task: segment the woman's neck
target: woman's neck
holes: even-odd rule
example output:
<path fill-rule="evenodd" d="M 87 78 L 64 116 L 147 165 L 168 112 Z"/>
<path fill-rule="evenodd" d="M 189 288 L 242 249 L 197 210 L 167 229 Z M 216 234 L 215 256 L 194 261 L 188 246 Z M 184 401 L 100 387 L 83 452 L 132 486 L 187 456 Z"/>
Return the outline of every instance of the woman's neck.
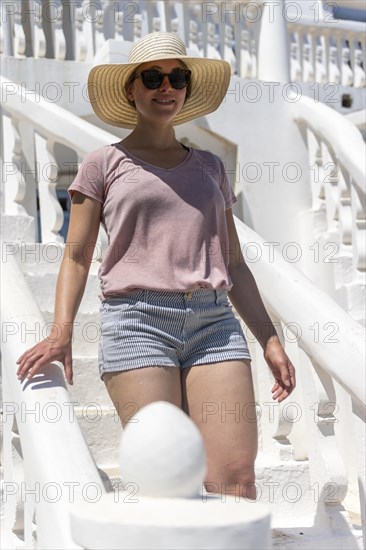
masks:
<path fill-rule="evenodd" d="M 176 139 L 174 130 L 172 126 L 165 126 L 149 124 L 140 125 L 138 124 L 128 137 L 123 140 L 123 143 L 132 147 L 140 149 L 160 149 L 162 150 L 176 147 L 180 144 Z"/>

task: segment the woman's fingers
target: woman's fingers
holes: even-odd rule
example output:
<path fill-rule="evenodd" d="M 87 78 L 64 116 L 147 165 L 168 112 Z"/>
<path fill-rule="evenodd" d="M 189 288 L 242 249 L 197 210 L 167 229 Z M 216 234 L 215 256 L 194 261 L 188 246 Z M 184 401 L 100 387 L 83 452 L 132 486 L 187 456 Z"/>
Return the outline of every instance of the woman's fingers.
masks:
<path fill-rule="evenodd" d="M 67 355 L 65 358 L 65 374 L 67 382 L 71 385 L 73 384 L 73 375 L 72 360 L 71 355 Z"/>
<path fill-rule="evenodd" d="M 275 378 L 275 383 L 271 390 L 272 394 L 272 398 L 280 402 L 289 396 L 295 387 L 295 370 L 292 364 L 288 358 L 287 361 L 280 361 L 273 363 L 269 363 L 269 365 Z"/>
<path fill-rule="evenodd" d="M 29 370 L 34 367 L 35 363 L 42 357 L 42 354 L 38 352 L 33 352 L 23 359 L 17 371 L 17 375 L 19 379 L 24 379 L 24 378 Z"/>
<path fill-rule="evenodd" d="M 30 380 L 43 367 L 53 361 L 60 361 L 64 366 L 66 379 L 69 384 L 72 384 L 73 371 L 72 370 L 72 361 L 71 344 L 69 343 L 56 347 L 50 345 L 49 341 L 44 341 L 26 351 L 18 360 L 17 378 L 22 382 L 26 376 Z"/>

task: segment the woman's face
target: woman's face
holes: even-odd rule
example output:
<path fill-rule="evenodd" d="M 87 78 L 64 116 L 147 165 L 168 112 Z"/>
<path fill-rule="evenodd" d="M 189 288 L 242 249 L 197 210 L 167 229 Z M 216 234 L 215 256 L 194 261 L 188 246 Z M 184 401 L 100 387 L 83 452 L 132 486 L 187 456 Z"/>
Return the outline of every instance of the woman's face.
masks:
<path fill-rule="evenodd" d="M 134 101 L 138 114 L 139 119 L 143 118 L 149 121 L 154 122 L 169 124 L 179 112 L 184 104 L 187 88 L 178 89 L 174 89 L 171 85 L 167 76 L 165 76 L 161 85 L 159 88 L 151 90 L 145 87 L 140 76 L 132 82 L 131 89 L 126 93 L 129 100 Z M 138 75 L 144 70 L 153 68 L 163 73 L 170 73 L 174 68 L 186 68 L 179 60 L 169 59 L 165 60 L 152 61 L 141 64 L 136 71 Z"/>

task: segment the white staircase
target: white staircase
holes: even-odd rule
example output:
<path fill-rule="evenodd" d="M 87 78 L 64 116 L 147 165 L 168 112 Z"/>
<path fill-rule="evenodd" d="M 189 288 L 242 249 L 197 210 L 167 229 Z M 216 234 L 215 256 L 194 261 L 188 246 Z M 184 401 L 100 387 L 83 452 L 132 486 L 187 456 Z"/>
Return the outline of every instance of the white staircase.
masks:
<path fill-rule="evenodd" d="M 3 326 L 2 353 L 4 434 L 2 455 L 4 507 L 0 515 L 7 548 L 61 548 L 77 548 L 68 529 L 70 482 L 76 482 L 79 493 L 88 485 L 101 493 L 121 488 L 117 451 L 122 428 L 97 371 L 99 305 L 97 272 L 106 241 L 101 231 L 85 294 L 75 321 L 73 352 L 75 385 L 66 387 L 60 369 L 55 364 L 22 390 L 15 376 L 15 359 L 31 345 L 53 319 L 54 291 L 63 248 L 60 230 L 64 217 L 55 193 L 87 152 L 124 137 L 128 132 L 99 124 L 83 94 L 88 72 L 94 62 L 124 62 L 132 40 L 153 29 L 176 30 L 197 55 L 209 53 L 229 60 L 234 70 L 227 98 L 218 111 L 201 121 L 178 126 L 175 133 L 182 142 L 215 152 L 222 158 L 239 201 L 234 211 L 242 249 L 287 352 L 297 369 L 299 383 L 289 402 L 279 405 L 271 401 L 271 377 L 258 342 L 243 324 L 253 359 L 260 450 L 256 466 L 258 500 L 272 508 L 272 547 L 284 549 L 331 548 L 362 548 L 365 544 L 364 475 L 365 459 L 364 333 L 365 259 L 365 150 L 361 134 L 342 114 L 342 95 L 350 93 L 356 106 L 364 98 L 365 86 L 357 59 L 365 52 L 364 24 L 349 22 L 338 23 L 336 39 L 330 31 L 333 24 L 319 2 L 310 2 L 319 21 L 309 20 L 309 11 L 297 22 L 277 20 L 281 48 L 273 59 L 266 45 L 266 16 L 284 6 L 262 6 L 262 20 L 254 21 L 253 2 L 233 3 L 232 9 L 241 9 L 238 21 L 234 12 L 222 19 L 222 5 L 193 2 L 135 1 L 136 13 L 127 12 L 129 2 L 103 3 L 100 11 L 93 2 L 73 2 L 58 9 L 48 2 L 53 15 L 41 24 L 40 2 L 29 2 L 34 11 L 29 27 L 20 24 L 25 3 L 3 1 L 2 51 L 3 131 L 3 241 L 2 246 L 3 288 L 2 311 Z M 336 107 L 310 100 L 314 89 L 308 79 L 317 72 L 323 74 L 325 87 L 330 74 L 339 74 Z M 23 496 L 20 489 L 38 484 L 41 489 L 55 479 L 64 492 L 51 518 L 51 499 Z M 22 407 L 36 407 L 36 402 L 43 403 L 42 423 L 30 414 L 22 418 Z M 45 470 L 33 467 L 44 461 L 40 441 L 52 464 Z M 288 88 L 289 71 L 298 77 L 299 88 Z M 71 440 L 80 455 L 68 462 Z M 36 191 L 39 197 L 39 223 L 42 239 L 38 241 Z M 60 422 L 49 421 L 54 412 L 62 414 Z M 76 16 L 62 19 L 62 9 Z M 55 90 L 60 99 L 49 101 Z M 259 94 L 260 100 L 253 101 L 252 92 Z M 344 65 L 345 54 L 351 63 Z"/>

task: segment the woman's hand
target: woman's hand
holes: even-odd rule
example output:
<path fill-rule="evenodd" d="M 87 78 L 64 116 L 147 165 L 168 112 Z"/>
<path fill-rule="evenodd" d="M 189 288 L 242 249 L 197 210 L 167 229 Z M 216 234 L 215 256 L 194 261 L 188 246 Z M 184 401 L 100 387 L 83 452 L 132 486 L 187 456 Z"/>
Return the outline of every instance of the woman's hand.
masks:
<path fill-rule="evenodd" d="M 277 336 L 272 336 L 267 343 L 264 352 L 264 357 L 272 372 L 275 379 L 275 383 L 272 389 L 273 399 L 278 400 L 280 402 L 287 398 L 296 386 L 295 369 L 283 348 Z"/>
<path fill-rule="evenodd" d="M 31 348 L 29 349 L 18 358 L 17 363 L 19 366 L 17 372 L 18 379 L 22 382 L 26 376 L 30 379 L 44 366 L 53 361 L 60 361 L 64 366 L 66 379 L 69 384 L 73 384 L 72 353 L 72 345 L 70 339 L 63 341 L 58 337 L 53 338 L 50 336 L 45 339 Z"/>

